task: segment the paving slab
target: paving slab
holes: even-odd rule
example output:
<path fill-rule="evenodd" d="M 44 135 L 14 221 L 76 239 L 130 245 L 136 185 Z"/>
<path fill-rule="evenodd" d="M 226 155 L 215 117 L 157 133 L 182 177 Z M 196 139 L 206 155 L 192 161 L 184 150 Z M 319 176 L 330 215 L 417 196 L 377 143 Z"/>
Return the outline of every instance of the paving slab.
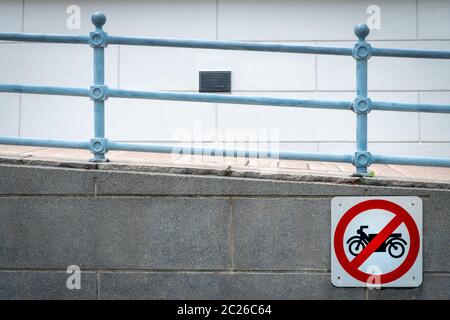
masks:
<path fill-rule="evenodd" d="M 232 175 L 244 172 L 249 176 L 255 175 L 308 176 L 322 182 L 323 177 L 336 178 L 347 178 L 351 180 L 354 169 L 352 164 L 315 161 L 304 161 L 248 158 L 244 157 L 229 157 L 201 155 L 188 155 L 116 151 L 110 151 L 107 156 L 111 160 L 106 164 L 95 164 L 88 162 L 92 156 L 88 150 L 65 149 L 59 148 L 47 148 L 20 146 L 0 145 L 0 158 L 5 162 L 15 160 L 30 163 L 38 163 L 42 161 L 54 162 L 60 164 L 73 162 L 82 167 L 88 168 L 92 167 L 105 169 L 120 168 L 124 169 L 127 165 L 132 166 L 154 167 L 150 170 L 157 170 L 156 167 L 167 168 L 177 168 L 179 172 L 187 171 L 179 168 L 195 168 L 199 174 L 214 174 L 215 170 L 218 175 Z M 405 181 L 450 183 L 450 168 L 427 167 L 396 165 L 374 164 L 369 169 L 375 172 L 375 178 L 381 180 L 385 179 L 394 185 L 396 181 Z M 367 178 L 367 181 L 377 179 Z"/>
<path fill-rule="evenodd" d="M 450 168 L 430 167 L 409 166 L 399 165 L 389 165 L 387 166 L 402 174 L 401 175 L 408 178 L 423 179 L 429 181 L 450 181 Z"/>
<path fill-rule="evenodd" d="M 88 161 L 93 157 L 89 150 L 77 149 L 71 149 L 49 148 L 42 148 L 29 152 L 29 157 L 33 159 L 50 159 L 78 161 Z"/>
<path fill-rule="evenodd" d="M 10 156 L 23 157 L 31 155 L 32 153 L 46 148 L 38 147 L 23 146 L 7 145 L 0 145 L 0 155 L 1 157 L 6 156 Z"/>

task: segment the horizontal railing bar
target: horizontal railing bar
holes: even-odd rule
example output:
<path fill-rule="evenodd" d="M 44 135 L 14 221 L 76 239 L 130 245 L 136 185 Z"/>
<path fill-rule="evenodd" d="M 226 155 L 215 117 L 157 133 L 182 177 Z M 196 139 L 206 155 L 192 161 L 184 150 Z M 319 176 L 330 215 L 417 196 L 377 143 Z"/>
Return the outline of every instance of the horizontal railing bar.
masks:
<path fill-rule="evenodd" d="M 178 145 L 171 145 L 139 144 L 108 141 L 108 150 L 136 151 L 141 152 L 170 153 L 190 155 L 188 154 L 200 155 L 223 156 L 233 157 L 272 158 L 290 160 L 302 160 L 351 163 L 353 159 L 353 156 L 348 154 L 337 154 L 315 153 L 307 153 L 291 151 L 276 151 L 239 149 L 226 149 L 210 147 L 197 147 Z"/>
<path fill-rule="evenodd" d="M 226 149 L 210 147 L 195 147 L 179 145 L 141 144 L 111 141 L 107 140 L 107 150 L 114 150 L 163 153 L 189 154 L 218 156 L 264 158 L 274 158 L 288 160 L 301 160 L 353 163 L 353 155 L 347 154 L 309 153 L 290 151 L 276 151 L 237 149 Z M 45 147 L 60 148 L 89 149 L 89 141 L 75 140 L 62 140 L 35 138 L 0 136 L 0 144 L 7 145 L 15 145 Z M 450 159 L 440 158 L 416 157 L 392 156 L 373 154 L 371 156 L 373 163 L 425 166 L 450 167 Z"/>
<path fill-rule="evenodd" d="M 18 93 L 39 94 L 53 95 L 76 96 L 85 96 L 85 97 L 89 96 L 89 89 L 79 88 L 60 87 L 46 86 L 17 85 L 15 84 L 0 84 L 0 92 Z"/>
<path fill-rule="evenodd" d="M 85 149 L 89 149 L 89 141 L 71 140 L 62 140 L 46 139 L 38 138 L 18 137 L 0 136 L 0 144 L 9 145 L 35 146 L 40 147 L 47 147 L 64 148 Z"/>
<path fill-rule="evenodd" d="M 351 163 L 353 159 L 353 155 L 344 154 L 307 153 L 290 151 L 275 151 L 239 149 L 226 149 L 210 147 L 197 147 L 178 145 L 141 144 L 118 142 L 107 140 L 107 150 L 135 151 L 142 152 L 167 153 L 221 156 L 235 157 L 272 158 L 291 160 L 304 160 L 334 162 L 342 162 Z M 0 144 L 11 145 L 33 146 L 46 147 L 70 148 L 81 149 L 89 149 L 89 141 L 61 140 L 35 138 L 0 136 Z"/>
<path fill-rule="evenodd" d="M 402 103 L 392 102 L 372 101 L 372 109 L 375 110 L 393 111 L 408 112 L 419 112 L 440 113 L 450 113 L 450 105 L 446 105 L 424 104 Z"/>
<path fill-rule="evenodd" d="M 352 110 L 352 102 L 348 101 L 316 100 L 306 99 L 290 99 L 269 97 L 249 96 L 239 96 L 220 94 L 215 94 L 176 92 L 152 91 L 139 91 L 120 89 L 114 89 L 108 88 L 107 93 L 109 97 L 161 100 L 200 102 L 237 104 L 277 106 L 290 107 L 315 108 L 346 110 Z M 89 97 L 89 89 L 64 87 L 38 86 L 7 84 L 0 84 L 0 92 L 35 94 L 78 96 Z M 372 101 L 372 110 L 379 110 L 388 111 L 411 112 L 446 113 L 450 113 L 450 105 L 420 104 L 389 102 L 377 101 Z"/>
<path fill-rule="evenodd" d="M 442 158 L 420 157 L 412 157 L 396 156 L 392 156 L 372 154 L 372 163 L 387 164 L 412 165 L 419 166 L 427 166 L 446 167 L 450 167 L 450 159 Z"/>
<path fill-rule="evenodd" d="M 116 44 L 146 46 L 176 47 L 209 49 L 257 51 L 314 54 L 337 55 L 352 56 L 353 48 L 337 47 L 314 46 L 291 44 L 286 44 L 255 42 L 229 41 L 219 40 L 202 40 L 180 39 L 148 38 L 139 37 L 117 36 L 109 35 L 107 40 L 108 44 Z M 89 36 L 81 35 L 48 34 L 32 33 L 10 33 L 0 32 L 0 40 L 5 41 L 37 42 L 52 43 L 61 43 L 88 44 Z M 371 52 L 372 56 L 415 58 L 442 59 L 450 59 L 450 51 L 438 50 L 430 50 L 399 48 L 383 48 L 373 47 Z"/>
<path fill-rule="evenodd" d="M 381 48 L 373 47 L 371 52 L 372 56 L 391 57 L 415 58 L 438 59 L 450 59 L 450 51 L 436 50 L 407 49 L 385 48 Z"/>
<path fill-rule="evenodd" d="M 62 43 L 83 44 L 87 44 L 89 37 L 84 35 L 72 35 L 50 34 L 26 33 L 6 33 L 0 32 L 0 40 L 9 41 L 32 42 L 55 43 Z"/>
<path fill-rule="evenodd" d="M 221 103 L 239 104 L 277 106 L 313 108 L 336 109 L 350 110 L 353 102 L 343 101 L 327 101 L 319 100 L 291 99 L 267 97 L 245 96 L 238 96 L 221 94 L 197 93 L 185 93 L 154 91 L 136 91 L 120 89 L 108 89 L 108 97 L 144 99 L 163 100 L 200 102 Z"/>
<path fill-rule="evenodd" d="M 262 42 L 248 42 L 234 41 L 212 40 L 200 40 L 178 39 L 148 38 L 121 36 L 114 36 L 110 35 L 108 38 L 108 44 L 132 45 L 141 46 L 177 47 L 186 48 L 214 49 L 229 50 L 259 51 L 272 52 L 297 53 L 333 55 L 337 55 L 352 56 L 352 48 L 316 46 L 290 44 L 266 43 Z"/>

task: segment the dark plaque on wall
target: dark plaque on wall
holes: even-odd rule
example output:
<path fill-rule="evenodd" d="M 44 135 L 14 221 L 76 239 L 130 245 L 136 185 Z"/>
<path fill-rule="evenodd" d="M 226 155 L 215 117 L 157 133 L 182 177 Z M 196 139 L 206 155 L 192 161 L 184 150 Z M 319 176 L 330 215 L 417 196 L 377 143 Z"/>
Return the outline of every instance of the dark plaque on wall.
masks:
<path fill-rule="evenodd" d="M 231 71 L 199 71 L 199 92 L 231 92 Z"/>

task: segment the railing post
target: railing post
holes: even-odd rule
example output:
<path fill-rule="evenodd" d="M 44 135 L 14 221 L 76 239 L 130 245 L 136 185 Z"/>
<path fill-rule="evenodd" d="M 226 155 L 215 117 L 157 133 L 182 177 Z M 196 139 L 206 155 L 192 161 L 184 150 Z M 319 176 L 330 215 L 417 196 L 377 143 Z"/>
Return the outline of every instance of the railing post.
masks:
<path fill-rule="evenodd" d="M 105 137 L 105 101 L 107 98 L 107 86 L 105 86 L 104 67 L 104 49 L 107 45 L 107 41 L 108 37 L 107 33 L 103 31 L 102 27 L 106 22 L 106 16 L 102 13 L 94 13 L 91 18 L 92 22 L 95 26 L 95 30 L 89 34 L 89 44 L 93 49 L 93 75 L 94 81 L 93 86 L 90 87 L 90 97 L 94 105 L 94 137 L 90 142 L 90 150 L 94 156 L 90 161 L 95 162 L 106 162 L 109 160 L 104 156 L 107 152 L 107 140 Z"/>
<path fill-rule="evenodd" d="M 368 176 L 369 174 L 367 169 L 371 164 L 371 156 L 367 146 L 367 116 L 371 109 L 371 101 L 368 97 L 368 90 L 367 85 L 368 81 L 367 76 L 367 64 L 371 54 L 371 46 L 365 39 L 369 33 L 370 30 L 366 24 L 361 24 L 356 26 L 354 31 L 356 36 L 359 38 L 353 49 L 353 56 L 356 61 L 356 97 L 353 102 L 353 110 L 356 114 L 356 151 L 354 155 L 353 163 L 356 168 L 355 176 Z"/>

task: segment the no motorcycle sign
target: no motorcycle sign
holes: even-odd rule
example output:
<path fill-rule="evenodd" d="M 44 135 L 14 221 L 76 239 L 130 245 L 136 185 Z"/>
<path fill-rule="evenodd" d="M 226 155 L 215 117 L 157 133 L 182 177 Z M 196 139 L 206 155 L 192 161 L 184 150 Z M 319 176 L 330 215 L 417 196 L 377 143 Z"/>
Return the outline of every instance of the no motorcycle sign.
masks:
<path fill-rule="evenodd" d="M 417 197 L 335 197 L 331 204 L 331 278 L 333 285 L 340 287 L 416 287 L 422 283 L 422 200 Z"/>

